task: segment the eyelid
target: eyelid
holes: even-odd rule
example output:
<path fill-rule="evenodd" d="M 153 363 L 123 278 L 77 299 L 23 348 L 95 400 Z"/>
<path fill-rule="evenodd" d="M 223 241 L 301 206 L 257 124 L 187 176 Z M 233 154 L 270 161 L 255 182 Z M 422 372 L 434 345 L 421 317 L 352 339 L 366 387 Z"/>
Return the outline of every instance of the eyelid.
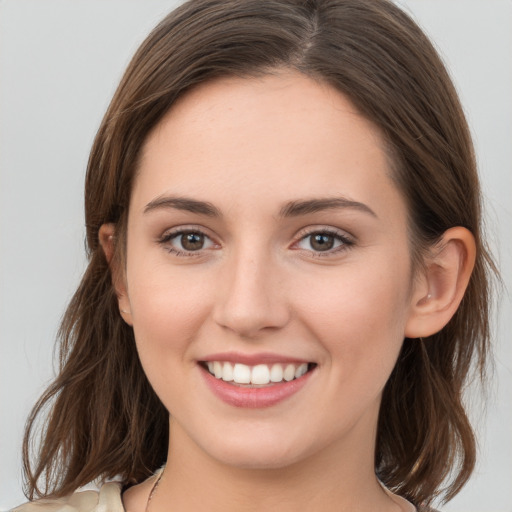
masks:
<path fill-rule="evenodd" d="M 217 238 L 211 232 L 211 230 L 201 225 L 197 224 L 180 224 L 172 227 L 168 227 L 162 231 L 162 234 L 157 236 L 157 240 L 161 240 L 165 238 L 169 238 L 178 234 L 186 232 L 196 232 L 202 234 L 211 239 Z"/>
<path fill-rule="evenodd" d="M 349 232 L 343 229 L 332 226 L 319 224 L 321 225 L 311 225 L 300 229 L 295 236 L 296 240 L 299 240 L 309 235 L 317 233 L 325 233 L 340 237 L 355 244 L 356 237 Z"/>
<path fill-rule="evenodd" d="M 291 247 L 293 250 L 299 250 L 311 253 L 315 257 L 326 257 L 331 256 L 349 249 L 355 244 L 356 240 L 354 236 L 343 230 L 329 226 L 316 225 L 304 228 L 297 233 L 296 238 Z M 338 240 L 342 242 L 341 245 L 335 248 L 324 251 L 317 251 L 294 247 L 308 237 L 315 234 L 326 234 L 334 237 Z"/>
<path fill-rule="evenodd" d="M 221 245 L 216 241 L 214 237 L 207 233 L 208 230 L 200 226 L 194 225 L 181 225 L 174 228 L 169 228 L 164 231 L 163 234 L 156 238 L 157 243 L 163 246 L 168 252 L 178 256 L 198 257 L 204 255 L 204 252 L 213 248 L 217 248 Z M 199 249 L 195 251 L 180 250 L 170 245 L 171 241 L 178 236 L 187 233 L 197 233 L 202 235 L 212 243 L 210 247 Z"/>

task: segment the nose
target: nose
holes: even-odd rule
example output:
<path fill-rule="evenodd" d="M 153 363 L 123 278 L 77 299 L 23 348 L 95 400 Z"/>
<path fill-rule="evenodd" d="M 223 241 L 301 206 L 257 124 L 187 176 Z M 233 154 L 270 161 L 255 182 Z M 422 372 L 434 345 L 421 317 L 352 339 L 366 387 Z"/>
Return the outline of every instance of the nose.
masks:
<path fill-rule="evenodd" d="M 219 284 L 219 298 L 214 308 L 213 316 L 216 323 L 223 328 L 231 331 L 244 338 L 256 338 L 265 332 L 274 331 L 284 327 L 288 323 L 290 316 L 290 310 L 285 297 L 285 290 L 283 284 L 283 275 L 272 261 L 268 254 L 252 255 L 245 256 L 241 255 L 225 262 L 225 271 Z"/>

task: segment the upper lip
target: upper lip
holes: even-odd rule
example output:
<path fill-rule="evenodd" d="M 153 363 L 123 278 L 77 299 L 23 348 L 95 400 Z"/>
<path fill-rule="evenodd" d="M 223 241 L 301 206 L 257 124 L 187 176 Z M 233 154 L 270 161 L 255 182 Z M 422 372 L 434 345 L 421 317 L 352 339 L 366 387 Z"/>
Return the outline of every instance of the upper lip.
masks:
<path fill-rule="evenodd" d="M 251 354 L 247 354 L 236 352 L 224 352 L 207 355 L 199 361 L 206 362 L 215 361 L 224 362 L 239 363 L 251 366 L 259 364 L 290 363 L 299 364 L 308 363 L 312 361 L 295 357 L 267 352 Z"/>

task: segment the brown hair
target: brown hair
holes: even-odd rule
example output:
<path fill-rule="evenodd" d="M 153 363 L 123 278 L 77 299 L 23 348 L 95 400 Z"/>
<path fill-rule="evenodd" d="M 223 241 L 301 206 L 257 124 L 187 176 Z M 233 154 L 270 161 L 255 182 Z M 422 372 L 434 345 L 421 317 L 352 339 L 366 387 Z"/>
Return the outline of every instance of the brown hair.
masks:
<path fill-rule="evenodd" d="M 27 495 L 61 496 L 98 477 L 121 475 L 126 486 L 143 480 L 165 461 L 168 439 L 168 414 L 151 388 L 138 359 L 132 329 L 121 319 L 109 269 L 98 241 L 98 230 L 103 223 L 115 223 L 118 240 L 115 257 L 122 258 L 128 206 L 141 148 L 148 134 L 178 98 L 195 85 L 222 76 L 254 76 L 287 66 L 331 85 L 348 97 L 364 116 L 380 128 L 390 152 L 395 180 L 409 206 L 412 258 L 419 263 L 424 249 L 436 242 L 449 227 L 464 226 L 473 233 L 477 246 L 476 264 L 461 306 L 444 330 L 424 340 L 405 340 L 395 368 L 385 388 L 380 412 L 375 459 L 376 473 L 385 485 L 417 505 L 430 503 L 438 495 L 447 500 L 454 496 L 469 478 L 475 463 L 475 440 L 461 398 L 473 363 L 483 376 L 489 340 L 490 275 L 495 269 L 482 237 L 480 192 L 471 138 L 457 94 L 438 55 L 419 27 L 389 0 L 191 0 L 172 12 L 154 29 L 135 54 L 102 121 L 91 152 L 86 179 L 85 202 L 89 264 L 82 281 L 69 306 L 61 327 L 60 374 L 36 405 L 28 421 L 24 447 L 24 463 L 28 484 Z M 30 463 L 30 446 L 37 417 L 51 403 L 35 466 Z"/>

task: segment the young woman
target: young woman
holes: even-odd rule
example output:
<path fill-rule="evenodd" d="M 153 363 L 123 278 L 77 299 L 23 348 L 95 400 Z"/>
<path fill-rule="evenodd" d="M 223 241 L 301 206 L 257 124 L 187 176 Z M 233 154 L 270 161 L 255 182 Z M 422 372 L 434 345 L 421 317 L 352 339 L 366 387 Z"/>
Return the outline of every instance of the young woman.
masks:
<path fill-rule="evenodd" d="M 489 275 L 494 267 L 482 239 L 479 185 L 470 135 L 455 91 L 435 50 L 413 20 L 387 0 L 191 0 L 166 17 L 139 48 L 125 74 L 100 127 L 89 160 L 85 194 L 89 266 L 63 321 L 61 373 L 33 410 L 26 436 L 25 459 L 29 499 L 43 498 L 47 510 L 163 511 L 220 510 L 425 511 L 436 498 L 450 500 L 468 480 L 475 462 L 475 440 L 460 398 L 472 364 L 483 370 L 488 351 Z M 34 422 L 51 402 L 51 410 L 37 457 L 32 462 L 29 451 Z M 97 480 L 99 491 L 82 491 L 80 487 Z M 39 510 L 40 501 L 16 508 L 21 511 Z"/>

